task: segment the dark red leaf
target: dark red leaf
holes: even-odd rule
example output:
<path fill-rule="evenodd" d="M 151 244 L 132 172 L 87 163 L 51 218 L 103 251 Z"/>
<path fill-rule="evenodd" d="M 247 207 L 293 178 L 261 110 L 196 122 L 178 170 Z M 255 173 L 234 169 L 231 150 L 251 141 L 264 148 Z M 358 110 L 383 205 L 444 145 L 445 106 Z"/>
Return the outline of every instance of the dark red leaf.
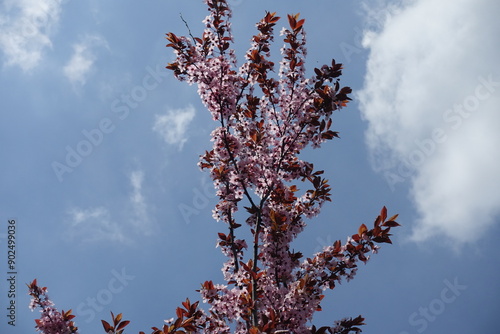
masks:
<path fill-rule="evenodd" d="M 110 332 L 108 331 L 113 331 L 113 327 L 106 321 L 105 320 L 101 320 L 103 326 L 106 333 Z"/>
<path fill-rule="evenodd" d="M 392 227 L 401 226 L 400 224 L 392 220 L 390 220 L 385 222 L 381 225 L 383 226 Z"/>
<path fill-rule="evenodd" d="M 122 321 L 118 326 L 116 330 L 120 330 L 127 326 L 130 322 L 131 321 L 126 320 L 124 321 Z"/>
<path fill-rule="evenodd" d="M 385 221 L 387 217 L 387 208 L 384 206 L 381 210 L 380 214 L 382 222 L 383 221 Z"/>

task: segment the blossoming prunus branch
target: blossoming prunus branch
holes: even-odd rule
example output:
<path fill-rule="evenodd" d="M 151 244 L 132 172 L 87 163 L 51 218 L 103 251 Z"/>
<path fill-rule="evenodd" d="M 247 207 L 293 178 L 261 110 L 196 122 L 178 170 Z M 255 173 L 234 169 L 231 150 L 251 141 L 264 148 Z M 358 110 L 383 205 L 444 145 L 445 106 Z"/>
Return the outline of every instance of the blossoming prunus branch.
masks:
<path fill-rule="evenodd" d="M 333 288 L 344 279 L 348 281 L 355 276 L 359 261 L 367 263 L 369 252 L 376 253 L 379 247 L 376 243 L 391 243 L 390 229 L 399 225 L 396 221 L 397 215 L 389 217 L 384 206 L 370 229 L 364 224 L 344 243 L 338 240 L 310 258 L 303 259 L 303 254 L 291 249 L 291 243 L 306 226 L 305 219 L 315 217 L 324 203 L 331 200 L 331 189 L 321 170 L 315 170 L 314 165 L 299 158 L 299 154 L 307 147 L 319 148 L 326 141 L 339 136 L 331 129 L 333 112 L 347 105 L 351 88 L 340 86 L 341 65 L 332 60 L 331 64 L 314 69 L 314 77 L 307 78 L 305 73 L 306 43 L 303 20 L 297 15 L 288 15 L 288 27 L 281 30 L 285 45 L 281 50 L 282 58 L 275 76 L 275 65 L 271 57 L 271 45 L 274 40 L 274 27 L 280 18 L 269 11 L 259 23 L 250 48 L 245 55 L 245 61 L 239 68 L 234 50 L 230 47 L 233 40 L 230 21 L 231 12 L 226 0 L 205 0 L 210 13 L 204 21 L 206 28 L 201 37 L 167 34 L 168 46 L 174 50 L 176 59 L 166 67 L 179 79 L 198 86 L 199 95 L 218 126 L 212 131 L 213 148 L 201 156 L 199 167 L 210 172 L 219 200 L 213 211 L 213 218 L 227 225 L 227 231 L 218 234 L 218 245 L 227 259 L 222 269 L 226 284 L 215 284 L 211 281 L 204 282 L 199 291 L 203 301 L 209 305 L 207 311 L 188 299 L 176 311 L 176 317 L 169 320 L 160 328 L 153 327 L 152 334 L 182 333 L 283 333 L 306 334 L 324 333 L 339 334 L 358 333 L 364 320 L 361 316 L 339 320 L 334 324 L 317 328 L 310 324 L 314 312 L 320 311 L 324 290 Z M 238 239 L 243 223 L 236 222 L 236 213 L 243 208 L 248 215 L 245 223 L 252 235 L 251 240 Z M 112 314 L 114 327 L 103 320 L 105 332 L 118 333 L 116 318 Z"/>
<path fill-rule="evenodd" d="M 330 187 L 322 175 L 323 171 L 315 171 L 313 164 L 298 158 L 299 153 L 309 145 L 317 149 L 324 142 L 339 135 L 330 129 L 332 112 L 347 105 L 350 87 L 341 88 L 339 82 L 342 66 L 334 61 L 315 70 L 315 77 L 305 78 L 306 39 L 303 28 L 304 20 L 297 15 L 288 15 L 289 28 L 281 30 L 285 42 L 277 78 L 270 76 L 275 68 L 270 53 L 274 27 L 280 18 L 269 11 L 257 25 L 258 34 L 252 37 L 252 44 L 245 56 L 246 62 L 237 69 L 234 50 L 229 47 L 233 39 L 230 22 L 231 12 L 225 1 L 208 0 L 209 13 L 204 21 L 206 28 L 201 38 L 180 37 L 170 32 L 167 37 L 176 55 L 176 60 L 167 66 L 177 78 L 198 86 L 198 93 L 218 126 L 212 133 L 213 149 L 201 156 L 200 167 L 210 171 L 219 199 L 214 211 L 214 218 L 227 224 L 228 233 L 219 233 L 219 245 L 228 259 L 222 268 L 227 285 L 216 285 L 209 281 L 204 283 L 200 291 L 204 301 L 210 304 L 210 315 L 200 315 L 196 322 L 197 330 L 218 333 L 231 332 L 230 324 L 235 323 L 237 333 L 252 333 L 284 331 L 296 333 L 309 333 L 314 330 L 306 326 L 315 311 L 319 310 L 324 288 L 333 289 L 342 278 L 351 279 L 356 272 L 358 260 L 367 262 L 366 252 L 376 252 L 378 248 L 374 243 L 390 242 L 390 228 L 399 225 L 395 222 L 396 216 L 387 219 L 387 210 L 383 208 L 371 230 L 364 225 L 343 245 L 338 241 L 318 254 L 301 262 L 302 254 L 291 250 L 290 244 L 305 227 L 304 217 L 310 218 L 318 214 L 322 204 L 330 199 Z M 242 206 L 247 203 L 244 207 L 249 215 L 246 221 L 253 235 L 250 256 L 246 258 L 247 242 L 236 237 L 240 224 L 235 221 L 235 214 Z M 363 318 L 340 321 L 330 332 L 346 333 L 362 324 Z M 296 180 L 309 182 L 312 188 L 300 193 Z"/>
<path fill-rule="evenodd" d="M 28 284 L 29 294 L 32 298 L 29 306 L 32 311 L 36 308 L 40 308 L 41 315 L 40 318 L 35 320 L 36 324 L 35 328 L 43 334 L 78 334 L 78 329 L 75 325 L 72 320 L 75 316 L 71 314 L 71 310 L 59 312 L 54 306 L 54 303 L 49 298 L 47 294 L 47 287 L 38 287 L 36 278 L 32 283 Z"/>

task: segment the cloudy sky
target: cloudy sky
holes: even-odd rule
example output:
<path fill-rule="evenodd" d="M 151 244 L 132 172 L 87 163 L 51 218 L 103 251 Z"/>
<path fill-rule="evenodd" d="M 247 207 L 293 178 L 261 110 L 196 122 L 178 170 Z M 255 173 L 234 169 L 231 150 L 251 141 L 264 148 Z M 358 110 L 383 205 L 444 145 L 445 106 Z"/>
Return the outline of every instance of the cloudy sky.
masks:
<path fill-rule="evenodd" d="M 132 321 L 128 333 L 146 332 L 174 315 L 175 307 L 187 297 L 195 301 L 200 283 L 211 279 L 220 283 L 222 258 L 215 246 L 217 232 L 226 229 L 212 220 L 210 211 L 215 202 L 210 179 L 196 167 L 198 156 L 210 147 L 211 119 L 200 102 L 195 88 L 178 82 L 163 68 L 174 58 L 165 45 L 164 33 L 187 34 L 180 13 L 195 35 L 200 34 L 206 11 L 202 1 L 123 1 L 119 2 L 55 0 L 4 0 L 0 6 L 0 141 L 1 180 L 0 199 L 0 274 L 0 333 L 32 333 L 36 314 L 29 311 L 25 284 L 37 277 L 60 309 L 73 309 L 81 333 L 100 333 L 100 319 L 109 318 L 110 309 Z M 308 255 L 355 232 L 360 223 L 370 224 L 384 204 L 391 214 L 399 213 L 402 227 L 395 231 L 393 246 L 384 246 L 351 282 L 328 292 L 314 323 L 325 326 L 345 316 L 366 316 L 366 333 L 492 333 L 498 328 L 494 320 L 500 310 L 499 249 L 494 243 L 500 230 L 500 131 L 500 85 L 499 2 L 494 0 L 452 0 L 307 1 L 232 0 L 235 47 L 241 63 L 255 24 L 267 10 L 283 15 L 300 12 L 306 20 L 309 72 L 334 58 L 344 64 L 343 83 L 354 88 L 354 102 L 333 117 L 341 138 L 305 155 L 329 177 L 334 199 L 310 224 L 295 246 Z M 16 327 L 8 325 L 7 225 L 13 218 L 16 222 Z M 276 52 L 282 42 L 277 38 Z"/>

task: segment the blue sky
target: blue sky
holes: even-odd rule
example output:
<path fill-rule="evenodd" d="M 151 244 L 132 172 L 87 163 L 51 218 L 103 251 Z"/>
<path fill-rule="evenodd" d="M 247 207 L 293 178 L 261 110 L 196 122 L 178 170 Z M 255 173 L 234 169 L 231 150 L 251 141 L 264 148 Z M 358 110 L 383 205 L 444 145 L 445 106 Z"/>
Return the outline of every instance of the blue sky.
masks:
<path fill-rule="evenodd" d="M 55 0 L 4 0 L 0 6 L 0 138 L 1 184 L 0 195 L 1 299 L 0 333 L 32 333 L 36 314 L 29 311 L 25 284 L 37 277 L 60 309 L 73 308 L 81 334 L 101 332 L 100 319 L 109 319 L 110 309 L 132 321 L 128 333 L 146 332 L 174 315 L 175 309 L 186 297 L 196 301 L 198 285 L 206 280 L 222 281 L 220 270 L 223 258 L 215 247 L 217 232 L 226 228 L 212 220 L 211 209 L 215 201 L 209 178 L 196 167 L 198 156 L 210 147 L 209 135 L 214 125 L 199 100 L 195 88 L 176 81 L 163 67 L 174 58 L 165 45 L 164 33 L 187 34 L 181 13 L 195 35 L 200 35 L 206 11 L 202 1 L 124 1 L 118 2 Z M 327 205 L 296 242 L 296 248 L 308 255 L 355 232 L 361 223 L 370 224 L 385 204 L 390 214 L 399 213 L 402 227 L 395 230 L 393 246 L 386 246 L 361 269 L 354 280 L 328 292 L 313 324 L 322 326 L 346 316 L 366 316 L 366 333 L 493 333 L 497 327 L 495 320 L 500 309 L 498 227 L 500 218 L 500 135 L 497 129 L 500 122 L 499 22 L 500 4 L 494 0 L 390 1 L 267 1 L 233 0 L 233 32 L 240 61 L 257 22 L 268 9 L 283 16 L 299 12 L 306 21 L 309 72 L 334 58 L 345 66 L 342 82 L 354 89 L 354 102 L 334 116 L 334 127 L 342 138 L 304 155 L 325 171 L 333 190 L 333 203 Z M 7 220 L 16 219 L 16 327 L 7 325 Z M 277 35 L 275 56 L 282 43 Z"/>

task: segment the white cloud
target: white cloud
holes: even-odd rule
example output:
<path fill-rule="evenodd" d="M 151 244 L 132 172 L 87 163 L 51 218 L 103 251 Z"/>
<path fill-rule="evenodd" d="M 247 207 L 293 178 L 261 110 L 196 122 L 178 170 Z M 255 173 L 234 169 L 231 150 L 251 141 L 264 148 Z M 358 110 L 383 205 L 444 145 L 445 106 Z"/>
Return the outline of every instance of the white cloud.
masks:
<path fill-rule="evenodd" d="M 131 187 L 131 192 L 120 200 L 117 204 L 117 209 L 103 206 L 84 208 L 72 207 L 66 211 L 66 221 L 67 225 L 64 233 L 64 237 L 71 241 L 77 241 L 82 243 L 103 242 L 114 242 L 124 244 L 133 244 L 139 234 L 145 236 L 152 236 L 155 227 L 149 213 L 151 208 L 143 194 L 144 174 L 143 170 L 137 170 L 132 172 L 128 175 L 127 180 Z"/>
<path fill-rule="evenodd" d="M 112 220 L 109 211 L 103 207 L 97 207 L 88 209 L 72 208 L 67 212 L 69 217 L 68 224 L 69 225 L 66 231 L 66 235 L 71 241 L 76 240 L 80 242 L 110 241 L 117 242 L 128 242 L 128 240 L 123 233 L 122 227 Z"/>
<path fill-rule="evenodd" d="M 443 237 L 455 245 L 478 240 L 500 217 L 500 150 L 496 147 L 500 140 L 500 112 L 500 69 L 498 65 L 500 46 L 497 42 L 500 31 L 500 21 L 496 18 L 500 10 L 500 2 L 493 0 L 440 0 L 415 0 L 395 8 L 395 2 L 388 2 L 388 13 L 380 31 L 365 32 L 364 45 L 370 50 L 364 87 L 357 95 L 362 113 L 368 124 L 366 139 L 372 155 L 373 168 L 383 174 L 392 189 L 402 182 L 410 182 L 410 194 L 419 215 L 413 230 L 412 240 L 419 241 Z"/>
<path fill-rule="evenodd" d="M 139 228 L 142 233 L 146 235 L 151 235 L 151 223 L 148 212 L 148 207 L 145 198 L 142 193 L 142 187 L 144 179 L 144 175 L 143 171 L 139 170 L 131 173 L 129 177 L 129 180 L 132 187 L 132 192 L 129 199 L 133 212 L 132 224 L 134 224 L 136 228 Z"/>
<path fill-rule="evenodd" d="M 186 133 L 188 125 L 194 119 L 195 113 L 194 106 L 190 105 L 183 109 L 169 109 L 165 115 L 155 115 L 155 123 L 153 127 L 153 130 L 161 135 L 165 142 L 172 145 L 178 145 L 181 150 L 187 139 Z"/>
<path fill-rule="evenodd" d="M 78 83 L 84 86 L 88 74 L 97 58 L 93 49 L 99 46 L 103 46 L 107 47 L 107 43 L 105 39 L 99 36 L 93 35 L 85 36 L 82 41 L 73 45 L 73 55 L 63 69 L 64 74 L 73 84 Z"/>
<path fill-rule="evenodd" d="M 24 71 L 29 71 L 38 65 L 42 58 L 44 50 L 51 47 L 52 43 L 50 39 L 53 30 L 59 21 L 62 0 L 7 0 L 3 2 L 3 11 L 0 15 L 0 47 L 5 57 L 4 64 L 8 66 L 18 66 Z"/>

